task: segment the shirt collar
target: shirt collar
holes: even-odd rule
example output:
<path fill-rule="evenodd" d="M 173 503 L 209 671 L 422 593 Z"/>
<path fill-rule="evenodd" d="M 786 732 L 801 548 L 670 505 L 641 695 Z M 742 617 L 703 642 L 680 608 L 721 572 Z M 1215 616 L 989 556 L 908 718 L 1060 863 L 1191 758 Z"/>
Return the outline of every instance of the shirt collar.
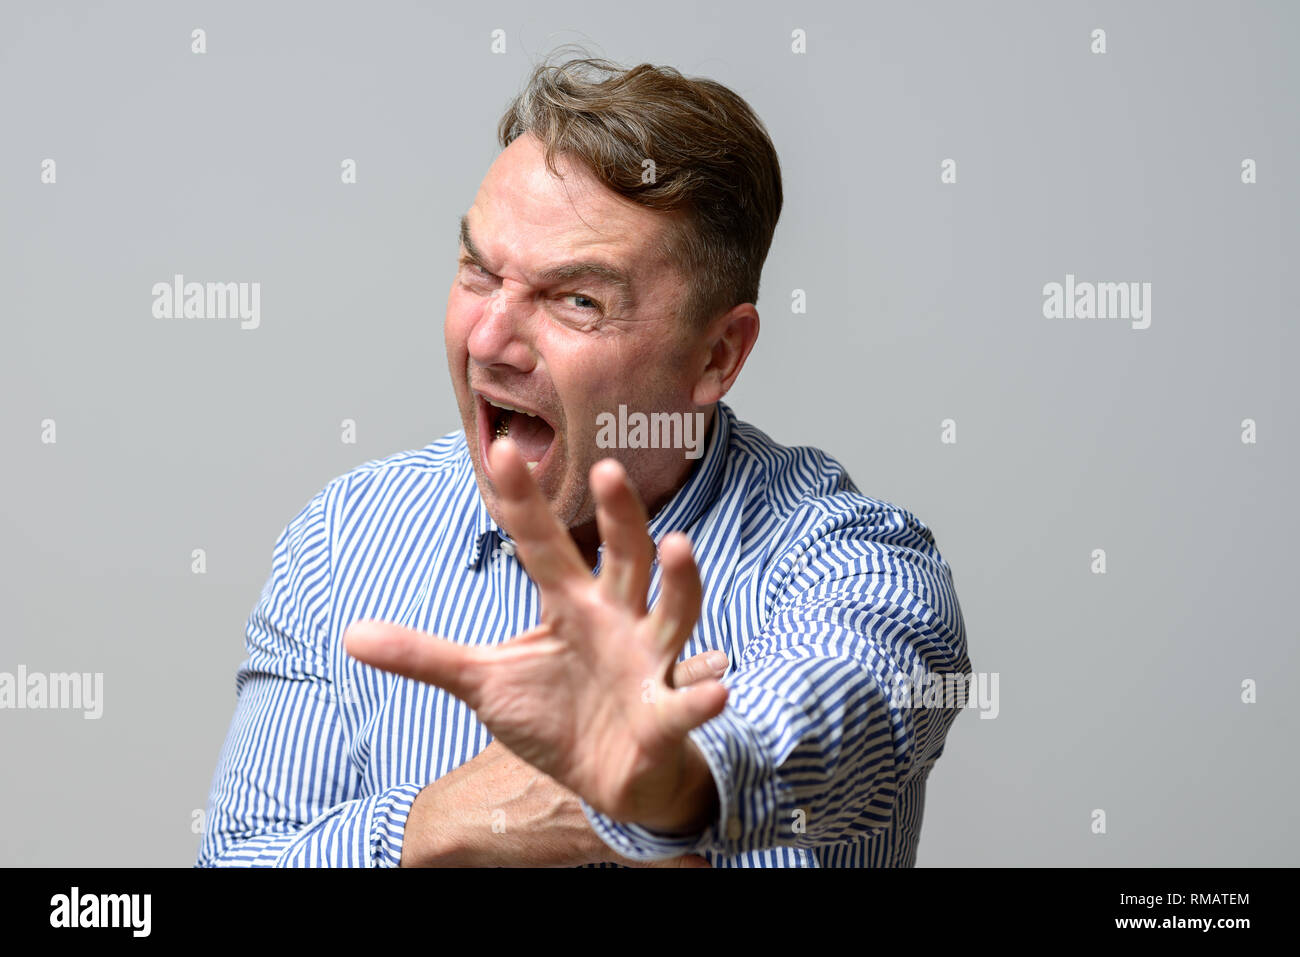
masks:
<path fill-rule="evenodd" d="M 664 535 L 689 528 L 713 503 L 721 491 L 726 455 L 735 419 L 733 412 L 724 402 L 718 401 L 705 450 L 682 487 L 649 521 L 647 531 L 657 547 Z M 491 540 L 510 541 L 510 537 L 492 518 L 478 489 L 467 445 L 464 450 L 464 464 L 468 481 L 473 487 L 474 518 L 470 523 L 465 562 L 468 567 L 475 567 L 494 544 Z"/>
<path fill-rule="evenodd" d="M 471 457 L 466 446 L 464 456 L 465 481 L 470 485 L 474 512 L 473 520 L 469 523 L 469 538 L 465 562 L 466 566 L 472 568 L 478 565 L 485 551 L 489 551 L 492 546 L 489 540 L 493 535 L 505 541 L 507 536 L 490 516 L 478 487 Z"/>

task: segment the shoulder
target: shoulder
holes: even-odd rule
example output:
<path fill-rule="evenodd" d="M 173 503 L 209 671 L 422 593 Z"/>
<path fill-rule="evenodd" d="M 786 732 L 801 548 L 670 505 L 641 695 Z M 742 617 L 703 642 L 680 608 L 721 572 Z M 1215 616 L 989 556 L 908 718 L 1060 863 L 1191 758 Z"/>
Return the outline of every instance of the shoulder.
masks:
<path fill-rule="evenodd" d="M 326 528 L 375 520 L 378 513 L 424 508 L 456 491 L 473 485 L 472 470 L 462 432 L 453 432 L 439 438 L 424 447 L 404 450 L 366 461 L 328 481 L 290 522 L 286 532 L 298 531 L 326 535 Z"/>
<path fill-rule="evenodd" d="M 421 448 L 400 451 L 364 462 L 332 479 L 320 492 L 320 497 L 330 503 L 346 500 L 355 504 L 398 487 L 436 489 L 462 480 L 472 469 L 465 446 L 463 432 L 457 431 L 441 437 Z"/>
<path fill-rule="evenodd" d="M 732 480 L 744 488 L 749 512 L 763 514 L 764 563 L 772 597 L 777 605 L 791 601 L 808 601 L 819 595 L 836 595 L 838 600 L 854 594 L 875 604 L 887 601 L 957 633 L 962 629 L 950 570 L 930 527 L 906 507 L 862 493 L 840 461 L 824 450 L 808 446 L 783 446 L 754 426 L 735 419 L 731 430 L 728 467 Z"/>
<path fill-rule="evenodd" d="M 761 498 L 761 504 L 781 526 L 783 538 L 807 542 L 834 536 L 876 540 L 938 556 L 937 547 L 931 530 L 907 508 L 862 493 L 841 462 L 828 452 L 812 446 L 785 446 L 775 441 L 761 429 L 732 417 L 727 466 L 731 482 L 743 486 L 751 498 Z"/>

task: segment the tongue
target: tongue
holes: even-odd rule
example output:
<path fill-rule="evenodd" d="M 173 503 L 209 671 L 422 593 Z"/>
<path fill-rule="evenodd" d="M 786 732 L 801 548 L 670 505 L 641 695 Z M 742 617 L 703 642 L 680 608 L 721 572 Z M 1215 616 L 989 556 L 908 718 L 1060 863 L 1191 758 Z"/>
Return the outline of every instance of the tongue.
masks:
<path fill-rule="evenodd" d="M 545 454 L 554 437 L 554 430 L 541 418 L 520 413 L 515 413 L 510 418 L 508 435 L 518 447 L 526 460 L 532 462 L 539 461 Z"/>

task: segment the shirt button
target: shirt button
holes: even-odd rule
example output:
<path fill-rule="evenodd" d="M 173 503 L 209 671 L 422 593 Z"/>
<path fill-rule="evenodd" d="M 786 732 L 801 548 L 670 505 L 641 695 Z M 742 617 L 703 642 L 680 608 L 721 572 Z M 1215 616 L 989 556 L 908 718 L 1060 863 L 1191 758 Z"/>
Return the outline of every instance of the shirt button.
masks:
<path fill-rule="evenodd" d="M 513 556 L 516 550 L 514 543 L 507 541 L 502 541 L 499 547 L 500 551 L 506 555 Z"/>
<path fill-rule="evenodd" d="M 728 821 L 727 830 L 727 835 L 730 840 L 738 840 L 742 833 L 742 825 L 739 818 L 733 817 Z"/>

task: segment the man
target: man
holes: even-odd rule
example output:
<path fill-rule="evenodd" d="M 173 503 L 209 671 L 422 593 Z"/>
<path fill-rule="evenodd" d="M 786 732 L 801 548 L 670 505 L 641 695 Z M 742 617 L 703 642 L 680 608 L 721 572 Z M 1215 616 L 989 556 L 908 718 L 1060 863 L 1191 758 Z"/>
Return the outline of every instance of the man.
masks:
<path fill-rule="evenodd" d="M 914 863 L 928 775 L 957 710 L 913 707 L 895 692 L 917 673 L 967 674 L 964 627 L 948 568 L 927 528 L 908 512 L 860 494 L 837 462 L 815 449 L 780 447 L 721 403 L 758 337 L 757 286 L 782 203 L 779 163 L 764 128 L 742 99 L 720 85 L 645 64 L 626 72 L 603 60 L 540 66 L 500 123 L 501 152 L 460 224 L 459 267 L 448 298 L 444 340 L 464 429 L 423 448 L 371 462 L 328 483 L 277 540 L 271 576 L 249 623 L 236 712 L 215 776 L 199 865 L 432 865 L 909 866 Z"/>

